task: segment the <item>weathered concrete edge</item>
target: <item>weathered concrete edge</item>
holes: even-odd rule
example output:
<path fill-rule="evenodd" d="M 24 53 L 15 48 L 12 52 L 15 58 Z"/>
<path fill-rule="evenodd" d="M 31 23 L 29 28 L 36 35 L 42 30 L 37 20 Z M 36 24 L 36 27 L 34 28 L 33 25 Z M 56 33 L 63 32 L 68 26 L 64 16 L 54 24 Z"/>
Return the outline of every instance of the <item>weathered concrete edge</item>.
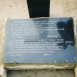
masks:
<path fill-rule="evenodd" d="M 58 64 L 54 63 L 52 64 L 4 64 L 4 67 L 9 70 L 38 70 L 45 69 L 49 70 L 62 69 L 75 69 L 76 67 L 76 63 L 56 63 Z"/>
<path fill-rule="evenodd" d="M 76 67 L 74 66 L 69 66 L 71 67 L 65 66 L 61 66 L 49 65 L 38 65 L 40 66 L 34 65 L 21 65 L 13 67 L 11 66 L 5 66 L 5 68 L 7 68 L 9 70 L 39 70 L 46 69 L 50 70 L 63 69 L 74 69 Z"/>

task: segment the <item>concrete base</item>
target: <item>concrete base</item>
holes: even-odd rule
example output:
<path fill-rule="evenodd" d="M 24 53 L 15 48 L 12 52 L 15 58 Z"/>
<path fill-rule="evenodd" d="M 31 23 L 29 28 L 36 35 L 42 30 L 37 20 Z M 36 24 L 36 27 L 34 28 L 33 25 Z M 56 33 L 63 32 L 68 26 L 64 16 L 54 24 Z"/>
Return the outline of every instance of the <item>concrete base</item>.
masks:
<path fill-rule="evenodd" d="M 7 71 L 2 64 L 1 66 L 0 64 L 0 77 L 7 77 Z"/>
<path fill-rule="evenodd" d="M 75 71 L 75 77 L 77 77 L 77 65 L 74 71 Z"/>
<path fill-rule="evenodd" d="M 74 70 L 63 70 L 65 69 L 61 70 L 62 69 L 58 70 L 9 70 L 8 73 L 8 77 L 75 77 L 74 72 Z"/>

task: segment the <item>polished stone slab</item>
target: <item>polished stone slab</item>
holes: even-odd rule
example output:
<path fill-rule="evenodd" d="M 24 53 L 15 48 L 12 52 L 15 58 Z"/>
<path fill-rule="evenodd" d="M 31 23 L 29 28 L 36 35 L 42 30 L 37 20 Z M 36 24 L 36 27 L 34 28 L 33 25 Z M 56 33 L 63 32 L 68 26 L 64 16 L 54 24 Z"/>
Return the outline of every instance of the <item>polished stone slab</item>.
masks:
<path fill-rule="evenodd" d="M 71 18 L 38 18 L 36 19 L 11 19 L 7 21 L 6 34 L 5 42 L 4 55 L 4 63 L 46 63 L 63 62 L 76 62 L 76 52 L 74 36 L 73 21 L 73 19 Z"/>

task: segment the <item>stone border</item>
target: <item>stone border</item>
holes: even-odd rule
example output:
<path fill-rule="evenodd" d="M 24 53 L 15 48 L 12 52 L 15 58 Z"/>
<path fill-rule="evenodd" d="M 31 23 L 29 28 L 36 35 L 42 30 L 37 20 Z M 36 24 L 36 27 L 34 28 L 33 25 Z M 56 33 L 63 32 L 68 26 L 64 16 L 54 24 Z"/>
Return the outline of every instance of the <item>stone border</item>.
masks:
<path fill-rule="evenodd" d="M 1 65 L 0 66 L 0 77 L 7 77 L 7 69 L 3 67 L 5 66 Z"/>

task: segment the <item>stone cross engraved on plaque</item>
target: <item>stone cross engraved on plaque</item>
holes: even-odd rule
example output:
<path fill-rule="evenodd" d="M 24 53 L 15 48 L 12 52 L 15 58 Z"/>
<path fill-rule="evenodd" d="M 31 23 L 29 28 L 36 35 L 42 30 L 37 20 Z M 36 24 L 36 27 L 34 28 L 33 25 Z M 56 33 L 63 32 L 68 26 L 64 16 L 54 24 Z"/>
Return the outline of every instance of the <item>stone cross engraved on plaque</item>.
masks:
<path fill-rule="evenodd" d="M 71 18 L 38 18 L 36 19 L 11 19 L 7 21 L 6 34 L 5 42 L 4 55 L 4 63 L 46 63 L 63 62 L 76 62 L 76 52 L 74 36 L 73 21 L 73 19 Z"/>

